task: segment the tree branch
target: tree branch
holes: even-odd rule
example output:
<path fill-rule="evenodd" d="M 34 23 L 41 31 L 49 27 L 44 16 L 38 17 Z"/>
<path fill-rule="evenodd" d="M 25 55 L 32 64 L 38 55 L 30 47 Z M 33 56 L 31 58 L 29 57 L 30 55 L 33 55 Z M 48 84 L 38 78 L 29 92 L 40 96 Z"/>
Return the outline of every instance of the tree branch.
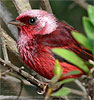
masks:
<path fill-rule="evenodd" d="M 0 1 L 0 16 L 3 20 L 11 32 L 12 36 L 13 35 L 16 40 L 17 40 L 18 35 L 17 30 L 17 28 L 15 26 L 7 24 L 12 20 L 13 20 L 12 14 L 10 13 L 2 2 L 1 0 Z"/>
<path fill-rule="evenodd" d="M 86 10 L 88 9 L 88 5 L 90 5 L 84 1 L 86 0 L 71 0 L 75 3 L 78 4 L 78 5 Z"/>
<path fill-rule="evenodd" d="M 29 0 L 13 0 L 13 2 L 19 14 L 32 9 L 31 8 L 31 7 L 29 3 Z"/>
<path fill-rule="evenodd" d="M 8 95 L 10 96 L 6 95 L 7 96 L 3 95 L 0 95 L 0 99 L 3 100 L 17 100 L 17 96 L 11 95 L 12 96 Z M 19 100 L 32 100 L 32 96 L 31 98 L 29 97 L 24 96 L 20 96 Z"/>
<path fill-rule="evenodd" d="M 50 5 L 49 0 L 40 0 L 41 3 L 40 4 L 42 9 L 48 11 L 46 12 L 52 13 L 52 10 Z"/>
<path fill-rule="evenodd" d="M 9 68 L 7 69 L 12 69 L 13 72 L 18 74 L 28 81 L 32 84 L 42 89 L 44 89 L 45 85 L 45 84 L 36 79 L 28 73 L 22 70 L 16 66 L 11 63 L 8 63 L 4 61 L 4 60 L 0 58 L 0 64 L 3 65 L 3 66 Z"/>
<path fill-rule="evenodd" d="M 15 43 L 14 39 L 13 39 L 3 30 L 4 29 L 0 27 L 0 32 L 4 38 L 6 40 L 4 40 L 7 47 L 10 51 L 14 53 L 14 55 L 15 55 L 19 58 L 20 58 L 18 53 L 16 41 Z"/>
<path fill-rule="evenodd" d="M 0 32 L 0 36 L 2 44 L 2 49 L 4 57 L 4 59 L 6 62 L 10 62 L 9 61 L 7 50 L 5 43 L 5 40 L 3 36 L 2 37 L 2 32 Z M 0 25 L 0 27 L 1 27 L 1 26 Z"/>

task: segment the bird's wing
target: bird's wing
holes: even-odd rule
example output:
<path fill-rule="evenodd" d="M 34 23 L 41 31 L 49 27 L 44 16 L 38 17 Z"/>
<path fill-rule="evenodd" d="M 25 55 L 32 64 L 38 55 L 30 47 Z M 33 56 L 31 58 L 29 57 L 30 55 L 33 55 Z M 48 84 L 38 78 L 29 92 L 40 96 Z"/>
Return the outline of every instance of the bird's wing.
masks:
<path fill-rule="evenodd" d="M 71 34 L 71 31 L 76 31 L 76 30 L 64 22 L 60 22 L 62 23 L 59 23 L 59 25 L 57 29 L 50 34 L 44 35 L 43 37 L 43 41 L 44 45 L 46 45 L 52 47 L 52 48 L 57 47 L 63 47 L 64 48 L 70 46 L 68 45 L 73 46 L 74 44 L 78 44 L 73 38 Z"/>
<path fill-rule="evenodd" d="M 92 59 L 93 59 L 93 57 L 90 51 L 87 49 L 81 46 L 80 45 L 72 36 L 71 32 L 74 31 L 78 32 L 74 29 L 74 28 L 64 22 L 60 22 L 62 23 L 59 23 L 59 25 L 57 29 L 50 34 L 49 34 L 42 36 L 42 40 L 41 38 L 43 45 L 50 47 L 51 49 L 54 48 L 65 48 L 73 51 L 77 54 L 83 59 L 85 60 Z"/>

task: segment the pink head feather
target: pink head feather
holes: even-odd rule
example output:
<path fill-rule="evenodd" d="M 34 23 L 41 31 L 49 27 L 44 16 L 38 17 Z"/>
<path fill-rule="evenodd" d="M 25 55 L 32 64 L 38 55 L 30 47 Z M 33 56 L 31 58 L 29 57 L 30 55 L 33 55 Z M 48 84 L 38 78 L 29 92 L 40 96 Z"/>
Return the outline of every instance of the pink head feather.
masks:
<path fill-rule="evenodd" d="M 36 25 L 29 25 L 29 26 L 27 25 L 25 25 L 24 28 L 26 26 L 27 29 L 27 26 L 28 26 L 28 30 L 27 32 L 31 33 L 32 34 L 49 34 L 54 31 L 57 27 L 58 26 L 57 21 L 57 20 L 54 16 L 54 15 L 42 10 L 31 10 L 29 11 L 28 11 L 19 15 L 16 19 L 17 20 L 21 21 L 22 19 L 27 20 L 27 17 L 32 18 L 32 17 L 36 17 L 37 18 L 37 22 Z M 33 28 L 35 29 L 32 29 Z"/>

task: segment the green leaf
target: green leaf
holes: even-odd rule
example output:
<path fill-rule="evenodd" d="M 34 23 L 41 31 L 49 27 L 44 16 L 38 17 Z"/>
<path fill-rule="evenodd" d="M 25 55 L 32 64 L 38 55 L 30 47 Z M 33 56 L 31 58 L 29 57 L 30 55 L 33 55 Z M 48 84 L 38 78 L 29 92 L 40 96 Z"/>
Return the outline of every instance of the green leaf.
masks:
<path fill-rule="evenodd" d="M 77 66 L 85 72 L 87 72 L 88 74 L 89 70 L 88 67 L 87 67 L 82 59 L 73 52 L 69 50 L 59 48 L 56 48 L 52 49 L 52 51 L 65 59 L 73 64 Z"/>
<path fill-rule="evenodd" d="M 59 84 L 59 86 L 63 84 L 65 84 L 71 82 L 75 80 L 74 78 L 70 78 L 68 79 L 64 79 L 64 80 L 57 83 L 58 86 Z"/>
<path fill-rule="evenodd" d="M 62 69 L 60 65 L 58 60 L 56 60 L 56 63 L 54 69 L 54 73 L 59 79 L 61 77 L 62 73 Z"/>
<path fill-rule="evenodd" d="M 93 49 L 91 45 L 89 40 L 82 34 L 77 32 L 72 31 L 72 34 L 75 39 L 85 47 L 90 50 L 92 51 Z"/>
<path fill-rule="evenodd" d="M 83 18 L 83 23 L 85 31 L 87 35 L 90 40 L 94 40 L 94 26 L 93 25 L 88 18 L 84 17 Z"/>
<path fill-rule="evenodd" d="M 57 82 L 58 81 L 58 77 L 55 75 L 51 80 L 52 85 L 53 84 Z"/>
<path fill-rule="evenodd" d="M 51 96 L 62 97 L 66 96 L 72 91 L 70 89 L 66 87 L 62 87 L 60 90 L 52 94 L 51 95 Z"/>
<path fill-rule="evenodd" d="M 94 6 L 89 5 L 88 9 L 88 13 L 90 20 L 94 26 Z"/>
<path fill-rule="evenodd" d="M 64 77 L 68 76 L 73 75 L 81 74 L 81 72 L 77 70 L 76 71 L 72 71 L 64 75 Z"/>

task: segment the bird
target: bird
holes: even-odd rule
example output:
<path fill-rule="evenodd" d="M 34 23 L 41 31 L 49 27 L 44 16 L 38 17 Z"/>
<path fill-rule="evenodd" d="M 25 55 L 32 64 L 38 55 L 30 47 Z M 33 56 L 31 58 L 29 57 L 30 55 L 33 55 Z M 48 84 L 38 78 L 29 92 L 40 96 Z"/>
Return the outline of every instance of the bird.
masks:
<path fill-rule="evenodd" d="M 36 72 L 40 75 L 50 80 L 54 77 L 54 71 L 53 73 L 54 66 L 56 62 L 56 59 L 58 59 L 60 65 L 63 70 L 61 79 L 73 78 L 77 78 L 86 73 L 81 70 L 81 69 L 74 65 L 70 63 L 64 59 L 52 52 L 52 49 L 55 48 L 62 48 L 66 49 L 71 50 L 75 53 L 85 61 L 88 61 L 89 59 L 93 59 L 92 55 L 89 50 L 82 46 L 74 39 L 71 32 L 73 31 L 78 32 L 78 31 L 64 21 L 60 22 L 52 13 L 49 13 L 43 10 L 39 10 L 35 9 L 22 13 L 15 19 L 17 20 L 10 21 L 10 24 L 15 25 L 17 26 L 18 30 L 18 34 L 17 47 L 20 55 L 25 64 Z M 72 71 L 80 71 L 80 74 L 75 75 L 63 76 L 66 74 Z"/>

